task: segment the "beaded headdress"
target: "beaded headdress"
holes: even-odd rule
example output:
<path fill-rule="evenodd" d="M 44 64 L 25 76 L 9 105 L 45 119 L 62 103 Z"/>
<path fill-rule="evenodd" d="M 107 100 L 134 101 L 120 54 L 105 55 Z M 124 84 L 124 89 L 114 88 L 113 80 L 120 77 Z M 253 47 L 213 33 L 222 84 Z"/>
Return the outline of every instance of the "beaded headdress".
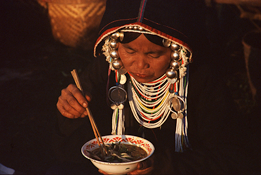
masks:
<path fill-rule="evenodd" d="M 188 64 L 191 62 L 192 54 L 191 50 L 187 47 L 174 40 L 168 38 L 153 32 L 137 24 L 129 24 L 117 29 L 117 31 L 113 31 L 104 38 L 105 42 L 102 48 L 103 54 L 104 54 L 109 65 L 109 70 L 115 71 L 116 86 L 113 86 L 109 91 L 109 98 L 112 102 L 111 108 L 114 110 L 112 120 L 112 134 L 124 134 L 124 117 L 124 102 L 128 99 L 132 112 L 137 122 L 147 128 L 154 128 L 161 127 L 167 119 L 169 115 L 174 119 L 176 119 L 175 144 L 175 151 L 182 152 L 184 147 L 189 147 L 189 144 L 187 134 L 188 125 L 187 116 L 187 107 L 188 77 Z M 172 52 L 170 66 L 163 76 L 149 83 L 138 83 L 130 74 L 130 79 L 128 82 L 128 93 L 123 87 L 127 79 L 125 75 L 127 73 L 124 68 L 117 51 L 118 47 L 118 42 L 123 40 L 125 32 L 134 32 L 153 35 L 157 35 L 161 37 L 163 46 L 171 48 Z"/>

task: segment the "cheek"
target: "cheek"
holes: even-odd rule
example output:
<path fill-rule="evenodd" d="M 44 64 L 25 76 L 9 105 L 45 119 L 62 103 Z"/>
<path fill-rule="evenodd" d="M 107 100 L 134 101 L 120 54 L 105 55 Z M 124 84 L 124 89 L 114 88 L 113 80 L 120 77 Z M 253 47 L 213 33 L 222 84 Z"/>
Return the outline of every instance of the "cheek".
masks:
<path fill-rule="evenodd" d="M 131 62 L 131 57 L 129 56 L 127 56 L 127 54 L 123 52 L 122 53 L 119 49 L 118 52 L 118 53 L 121 60 L 125 68 L 129 66 L 130 66 L 132 61 Z"/>
<path fill-rule="evenodd" d="M 165 71 L 169 68 L 171 59 L 170 57 L 165 57 L 165 58 L 158 62 L 156 62 L 154 63 L 154 67 L 156 70 L 160 70 Z"/>

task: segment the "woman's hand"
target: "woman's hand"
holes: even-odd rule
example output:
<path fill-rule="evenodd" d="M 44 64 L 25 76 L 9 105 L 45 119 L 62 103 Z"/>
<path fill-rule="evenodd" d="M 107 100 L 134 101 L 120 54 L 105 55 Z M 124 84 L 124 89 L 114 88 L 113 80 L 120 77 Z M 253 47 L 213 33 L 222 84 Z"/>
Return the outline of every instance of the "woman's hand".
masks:
<path fill-rule="evenodd" d="M 137 166 L 137 169 L 127 174 L 130 175 L 145 174 L 150 174 L 152 172 L 153 168 L 153 166 L 154 162 L 153 157 L 151 157 L 146 160 L 142 162 L 139 162 Z"/>
<path fill-rule="evenodd" d="M 150 174 L 152 172 L 153 168 L 153 166 L 148 167 L 144 168 L 143 168 L 141 164 L 143 163 L 138 163 L 138 165 L 137 169 L 127 174 L 130 175 L 136 175 L 140 174 L 141 175 L 146 174 Z"/>
<path fill-rule="evenodd" d="M 88 106 L 88 101 L 92 100 L 91 99 L 90 96 L 83 96 L 82 93 L 75 85 L 71 84 L 66 88 L 61 91 L 61 95 L 58 100 L 57 105 L 57 107 L 61 114 L 66 117 L 71 119 L 76 118 L 85 117 L 87 114 L 87 112 L 85 108 Z"/>
<path fill-rule="evenodd" d="M 127 174 L 128 175 L 139 175 L 150 174 L 152 172 L 153 168 L 154 161 L 153 157 L 151 157 L 146 160 L 142 162 L 139 162 L 137 166 L 137 169 Z M 99 170 L 99 172 L 105 175 L 109 175 L 109 174 L 101 170 Z"/>

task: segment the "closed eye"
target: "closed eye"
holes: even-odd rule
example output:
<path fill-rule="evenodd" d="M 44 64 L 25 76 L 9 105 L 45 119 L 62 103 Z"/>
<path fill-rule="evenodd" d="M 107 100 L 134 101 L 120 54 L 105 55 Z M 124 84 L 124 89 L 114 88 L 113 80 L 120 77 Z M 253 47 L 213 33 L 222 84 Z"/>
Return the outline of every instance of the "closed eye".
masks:
<path fill-rule="evenodd" d="M 154 58 L 159 58 L 160 56 L 161 55 L 156 53 L 147 54 L 151 57 Z"/>
<path fill-rule="evenodd" d="M 153 58 L 158 58 L 164 54 L 164 52 L 162 51 L 158 51 L 154 52 L 148 52 L 147 55 Z"/>
<path fill-rule="evenodd" d="M 129 48 L 125 48 L 126 53 L 130 54 L 134 54 L 136 51 L 134 49 L 127 47 Z"/>

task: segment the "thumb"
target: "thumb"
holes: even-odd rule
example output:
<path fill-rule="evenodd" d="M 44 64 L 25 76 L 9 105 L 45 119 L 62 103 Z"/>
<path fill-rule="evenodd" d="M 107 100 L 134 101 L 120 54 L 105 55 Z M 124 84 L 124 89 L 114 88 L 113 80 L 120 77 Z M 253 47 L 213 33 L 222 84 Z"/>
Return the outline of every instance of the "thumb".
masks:
<path fill-rule="evenodd" d="M 85 97 L 88 102 L 90 102 L 92 98 L 91 94 L 89 93 L 85 93 Z"/>

